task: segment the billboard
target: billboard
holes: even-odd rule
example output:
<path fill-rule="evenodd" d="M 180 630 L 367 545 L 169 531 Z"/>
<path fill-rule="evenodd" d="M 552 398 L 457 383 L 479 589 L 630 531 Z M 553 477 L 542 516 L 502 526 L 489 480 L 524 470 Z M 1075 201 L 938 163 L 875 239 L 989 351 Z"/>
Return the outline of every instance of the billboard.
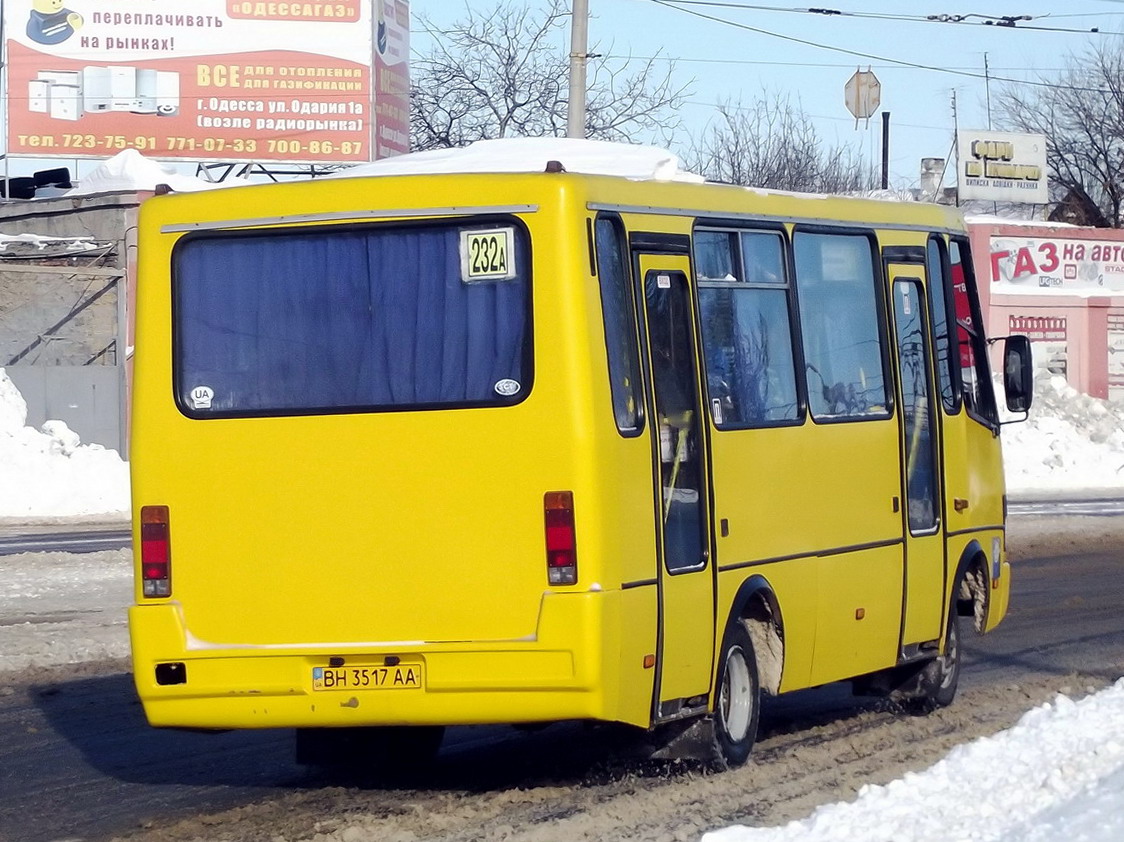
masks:
<path fill-rule="evenodd" d="M 38 157 L 108 157 L 127 147 L 164 160 L 333 163 L 362 162 L 408 151 L 409 0 L 340 0 L 336 2 L 286 2 L 275 0 L 3 0 L 7 71 L 7 153 Z"/>
<path fill-rule="evenodd" d="M 1124 242 L 1107 240 L 1082 240 L 1059 237 L 1031 237 L 991 236 L 990 241 L 990 256 L 992 291 L 1002 293 L 1124 294 Z"/>
<path fill-rule="evenodd" d="M 958 178 L 958 193 L 961 200 L 977 199 L 991 201 L 1043 204 L 1049 202 L 1046 169 L 1046 138 L 1040 134 L 1024 134 L 960 129 L 957 134 Z"/>

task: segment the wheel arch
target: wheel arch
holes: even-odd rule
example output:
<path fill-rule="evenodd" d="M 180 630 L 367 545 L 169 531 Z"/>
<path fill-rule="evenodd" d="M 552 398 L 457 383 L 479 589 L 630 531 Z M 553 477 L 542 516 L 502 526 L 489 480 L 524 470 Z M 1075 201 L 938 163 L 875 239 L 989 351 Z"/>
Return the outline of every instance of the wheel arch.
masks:
<path fill-rule="evenodd" d="M 972 538 L 961 553 L 952 582 L 951 609 L 961 616 L 969 616 L 973 618 L 973 626 L 978 633 L 982 633 L 986 626 L 991 591 L 990 572 L 987 556 L 978 540 Z"/>
<path fill-rule="evenodd" d="M 759 574 L 750 575 L 739 587 L 730 606 L 728 622 L 741 622 L 745 627 L 753 644 L 761 690 L 770 695 L 778 695 L 784 666 L 784 624 L 780 605 L 773 588 L 766 578 Z"/>

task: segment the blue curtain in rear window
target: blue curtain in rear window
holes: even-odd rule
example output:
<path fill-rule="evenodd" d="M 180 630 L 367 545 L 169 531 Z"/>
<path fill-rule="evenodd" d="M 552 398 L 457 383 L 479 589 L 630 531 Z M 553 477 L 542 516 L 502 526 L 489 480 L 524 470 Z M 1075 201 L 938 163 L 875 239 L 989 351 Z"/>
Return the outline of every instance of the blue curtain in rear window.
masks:
<path fill-rule="evenodd" d="M 458 227 L 400 229 L 205 238 L 186 242 L 177 253 L 175 271 L 177 389 L 182 404 L 203 414 L 312 411 L 429 405 L 511 403 L 527 394 L 530 371 L 523 371 L 527 336 L 527 246 L 516 228 L 515 279 L 467 284 L 461 280 Z M 190 396 L 201 386 L 213 393 L 210 407 L 200 407 Z M 520 385 L 514 394 L 501 395 L 495 387 L 502 380 Z"/>

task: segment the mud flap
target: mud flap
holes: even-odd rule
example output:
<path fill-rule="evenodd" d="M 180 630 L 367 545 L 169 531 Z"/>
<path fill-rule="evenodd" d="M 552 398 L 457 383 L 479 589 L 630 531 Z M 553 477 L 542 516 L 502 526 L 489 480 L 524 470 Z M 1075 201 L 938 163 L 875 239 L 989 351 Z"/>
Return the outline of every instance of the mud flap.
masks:
<path fill-rule="evenodd" d="M 649 733 L 649 743 L 652 747 L 650 758 L 656 760 L 684 760 L 713 761 L 716 756 L 716 739 L 713 715 L 705 715 L 662 725 Z"/>

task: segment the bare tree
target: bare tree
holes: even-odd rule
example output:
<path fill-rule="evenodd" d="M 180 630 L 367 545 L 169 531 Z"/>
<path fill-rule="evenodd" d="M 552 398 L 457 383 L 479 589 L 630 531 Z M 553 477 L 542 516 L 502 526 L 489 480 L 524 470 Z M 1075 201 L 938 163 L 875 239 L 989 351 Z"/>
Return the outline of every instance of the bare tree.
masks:
<path fill-rule="evenodd" d="M 431 49 L 412 63 L 411 106 L 412 147 L 416 150 L 460 146 L 476 140 L 506 137 L 564 136 L 566 128 L 569 61 L 568 37 L 569 7 L 565 0 L 552 0 L 542 9 L 503 0 L 495 9 L 466 8 L 466 17 L 444 30 L 423 16 L 420 21 L 434 39 Z M 606 60 L 594 55 L 589 63 L 586 125 L 588 137 L 606 140 L 669 140 L 678 125 L 677 110 L 685 99 L 686 87 L 673 82 L 674 65 L 670 62 L 662 72 L 657 69 L 658 59 L 650 59 L 637 66 L 626 60 Z"/>
<path fill-rule="evenodd" d="M 1039 77 L 1040 85 L 1010 83 L 1001 88 L 995 99 L 1000 125 L 1007 130 L 1045 134 L 1047 139 L 1047 164 L 1051 181 L 1052 199 L 1087 207 L 1083 220 L 1093 225 L 1095 220 L 1113 227 L 1121 227 L 1121 205 L 1124 200 L 1124 50 L 1115 41 L 1069 57 L 1065 69 L 1055 78 Z"/>
<path fill-rule="evenodd" d="M 715 116 L 700 136 L 694 138 L 683 156 L 690 169 L 700 172 L 712 180 L 766 188 L 811 192 L 845 192 L 870 188 L 870 178 L 858 148 L 845 146 L 826 147 L 807 115 L 785 94 L 764 92 L 746 106 L 741 101 L 719 105 Z"/>

